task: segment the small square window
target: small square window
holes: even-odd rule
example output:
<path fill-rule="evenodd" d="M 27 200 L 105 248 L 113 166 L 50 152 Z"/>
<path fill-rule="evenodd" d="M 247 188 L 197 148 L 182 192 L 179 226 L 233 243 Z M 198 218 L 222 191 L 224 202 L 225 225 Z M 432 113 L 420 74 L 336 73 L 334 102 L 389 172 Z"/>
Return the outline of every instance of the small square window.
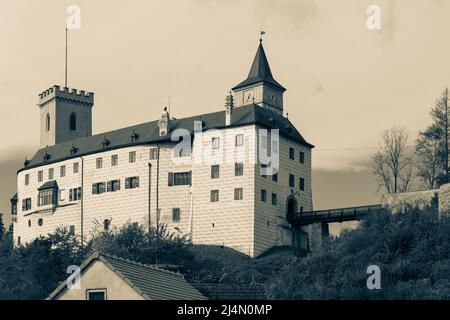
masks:
<path fill-rule="evenodd" d="M 261 190 L 261 201 L 266 202 L 267 200 L 267 194 L 266 190 Z"/>
<path fill-rule="evenodd" d="M 97 289 L 93 290 L 87 290 L 87 300 L 107 300 L 106 297 L 106 289 Z"/>
<path fill-rule="evenodd" d="M 272 194 L 272 205 L 277 205 L 277 194 L 273 193 Z"/>
<path fill-rule="evenodd" d="M 243 188 L 235 188 L 234 191 L 234 200 L 242 200 L 243 198 Z"/>
<path fill-rule="evenodd" d="M 272 175 L 272 181 L 277 182 L 278 180 L 278 173 L 276 173 Z"/>
<path fill-rule="evenodd" d="M 172 221 L 175 222 L 179 222 L 180 220 L 180 208 L 173 208 L 172 211 Z"/>
<path fill-rule="evenodd" d="M 299 155 L 299 159 L 300 163 L 304 163 L 305 159 L 305 155 L 304 152 L 300 151 Z"/>
<path fill-rule="evenodd" d="M 243 176 L 243 172 L 244 168 L 243 163 L 235 163 L 235 176 Z"/>
<path fill-rule="evenodd" d="M 295 176 L 293 174 L 289 174 L 289 186 L 292 188 L 296 187 L 295 186 Z"/>
<path fill-rule="evenodd" d="M 150 160 L 154 160 L 158 158 L 158 149 L 156 148 L 151 148 L 150 151 Z"/>
<path fill-rule="evenodd" d="M 211 190 L 211 194 L 210 199 L 211 202 L 218 202 L 219 200 L 219 190 Z"/>
<path fill-rule="evenodd" d="M 41 170 L 39 171 L 38 172 L 38 182 L 42 182 L 43 180 L 43 171 Z"/>
<path fill-rule="evenodd" d="M 111 166 L 117 166 L 118 164 L 118 155 L 116 154 L 117 155 L 112 155 L 111 158 Z"/>
<path fill-rule="evenodd" d="M 220 147 L 220 138 L 218 137 L 213 137 L 212 140 L 212 149 L 219 149 Z"/>
<path fill-rule="evenodd" d="M 60 167 L 60 177 L 65 177 L 66 175 L 66 166 L 64 165 Z"/>
<path fill-rule="evenodd" d="M 289 149 L 289 157 L 291 160 L 295 160 L 295 149 L 291 147 Z"/>
<path fill-rule="evenodd" d="M 29 174 L 25 174 L 25 185 L 29 185 L 29 182 L 30 178 Z"/>
<path fill-rule="evenodd" d="M 215 179 L 219 178 L 219 165 L 212 165 L 211 168 L 211 179 Z"/>
<path fill-rule="evenodd" d="M 136 161 L 136 152 L 134 151 L 130 152 L 129 153 L 129 163 L 135 163 Z"/>
<path fill-rule="evenodd" d="M 77 162 L 73 164 L 73 173 L 75 174 L 79 172 L 79 163 Z"/>
<path fill-rule="evenodd" d="M 54 178 L 54 169 L 52 168 L 51 167 L 48 171 L 48 178 L 49 180 L 53 180 Z"/>
<path fill-rule="evenodd" d="M 235 145 L 238 146 L 243 146 L 244 140 L 244 135 L 242 134 L 237 134 L 235 140 L 236 138 L 235 143 Z"/>
<path fill-rule="evenodd" d="M 97 169 L 101 169 L 103 166 L 103 158 L 97 158 L 96 161 L 96 167 Z"/>

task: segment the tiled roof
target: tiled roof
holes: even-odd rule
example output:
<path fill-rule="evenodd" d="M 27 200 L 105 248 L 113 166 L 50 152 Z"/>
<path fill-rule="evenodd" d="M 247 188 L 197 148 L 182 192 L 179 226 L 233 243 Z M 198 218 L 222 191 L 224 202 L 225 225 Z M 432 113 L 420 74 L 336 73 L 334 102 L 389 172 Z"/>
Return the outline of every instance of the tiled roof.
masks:
<path fill-rule="evenodd" d="M 266 300 L 266 293 L 264 285 L 260 284 L 196 284 L 195 287 L 203 294 L 209 299 L 214 300 Z"/>
<path fill-rule="evenodd" d="M 50 180 L 52 181 L 48 181 L 43 184 L 43 185 L 38 188 L 39 192 L 40 190 L 51 189 L 57 189 L 58 187 L 58 185 L 56 181 L 54 180 Z"/>
<path fill-rule="evenodd" d="M 142 296 L 146 299 L 153 300 L 205 300 L 205 297 L 196 289 L 187 282 L 181 274 L 142 264 L 115 256 L 95 252 L 80 266 L 82 275 L 84 269 L 93 262 L 97 260 L 102 262 L 126 282 Z M 49 295 L 48 300 L 54 299 L 67 287 L 64 281 L 59 287 Z"/>
<path fill-rule="evenodd" d="M 91 136 L 76 139 L 38 150 L 29 162 L 29 165 L 19 170 L 19 172 L 23 170 L 68 159 L 109 150 L 136 145 L 151 144 L 170 141 L 173 130 L 180 128 L 186 129 L 193 133 L 194 129 L 194 121 L 204 121 L 203 130 L 225 128 L 225 111 L 220 111 L 186 118 L 170 120 L 170 129 L 167 136 L 159 136 L 159 132 L 158 121 L 153 121 Z M 294 126 L 287 118 L 254 104 L 238 107 L 233 110 L 233 118 L 232 123 L 229 127 L 235 127 L 254 124 L 267 128 L 280 129 L 280 134 L 299 143 L 311 147 L 315 147 L 306 141 Z M 103 143 L 106 138 L 109 143 L 105 148 Z M 134 140 L 130 136 L 135 136 Z"/>

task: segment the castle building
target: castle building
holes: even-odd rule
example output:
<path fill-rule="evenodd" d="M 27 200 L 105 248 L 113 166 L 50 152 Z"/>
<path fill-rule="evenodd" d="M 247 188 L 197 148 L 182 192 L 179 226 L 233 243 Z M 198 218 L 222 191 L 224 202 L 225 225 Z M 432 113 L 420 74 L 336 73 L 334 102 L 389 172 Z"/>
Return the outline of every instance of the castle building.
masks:
<path fill-rule="evenodd" d="M 247 78 L 235 87 L 226 99 L 225 110 L 179 119 L 171 118 L 167 110 L 162 111 L 161 119 L 92 136 L 92 109 L 94 102 L 94 93 L 54 86 L 41 93 L 39 99 L 41 133 L 39 151 L 18 171 L 17 193 L 11 200 L 14 219 L 14 239 L 16 246 L 32 241 L 36 237 L 53 232 L 57 227 L 64 226 L 81 237 L 85 243 L 98 228 L 119 227 L 129 222 L 137 222 L 149 227 L 165 224 L 171 232 L 189 237 L 194 244 L 227 246 L 253 257 L 258 256 L 274 246 L 298 246 L 304 248 L 315 246 L 320 230 L 313 226 L 294 228 L 289 224 L 287 217 L 298 212 L 312 210 L 311 172 L 311 152 L 313 147 L 284 115 L 283 96 L 286 89 L 273 78 L 261 41 Z"/>

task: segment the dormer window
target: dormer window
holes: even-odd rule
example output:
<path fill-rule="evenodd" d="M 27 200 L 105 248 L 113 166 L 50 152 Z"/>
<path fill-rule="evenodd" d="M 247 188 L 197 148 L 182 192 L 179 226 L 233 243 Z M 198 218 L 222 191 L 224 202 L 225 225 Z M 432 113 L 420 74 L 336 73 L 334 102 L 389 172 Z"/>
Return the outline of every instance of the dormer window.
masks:
<path fill-rule="evenodd" d="M 73 155 L 77 153 L 78 152 L 78 148 L 73 145 L 72 144 L 72 148 L 70 150 L 70 154 Z"/>
<path fill-rule="evenodd" d="M 104 139 L 102 143 L 103 147 L 103 148 L 107 148 L 110 144 L 110 140 L 109 140 L 105 138 Z"/>
<path fill-rule="evenodd" d="M 133 142 L 137 140 L 139 138 L 139 134 L 137 134 L 133 129 L 133 134 L 129 137 L 131 137 L 131 141 Z"/>
<path fill-rule="evenodd" d="M 43 157 L 45 163 L 46 162 L 51 158 L 51 155 L 46 152 L 45 153 Z"/>

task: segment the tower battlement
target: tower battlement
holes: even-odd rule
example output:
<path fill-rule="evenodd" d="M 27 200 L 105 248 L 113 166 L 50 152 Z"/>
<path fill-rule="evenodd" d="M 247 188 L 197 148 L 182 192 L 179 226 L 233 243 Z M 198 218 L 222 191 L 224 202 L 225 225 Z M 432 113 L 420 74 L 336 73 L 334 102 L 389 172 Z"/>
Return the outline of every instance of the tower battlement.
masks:
<path fill-rule="evenodd" d="M 59 85 L 55 85 L 50 88 L 46 90 L 39 94 L 39 100 L 38 104 L 41 106 L 56 98 L 57 99 L 65 99 L 73 103 L 78 103 L 92 105 L 94 104 L 94 92 L 87 92 L 83 90 L 79 90 L 72 88 L 62 87 L 62 89 Z"/>

